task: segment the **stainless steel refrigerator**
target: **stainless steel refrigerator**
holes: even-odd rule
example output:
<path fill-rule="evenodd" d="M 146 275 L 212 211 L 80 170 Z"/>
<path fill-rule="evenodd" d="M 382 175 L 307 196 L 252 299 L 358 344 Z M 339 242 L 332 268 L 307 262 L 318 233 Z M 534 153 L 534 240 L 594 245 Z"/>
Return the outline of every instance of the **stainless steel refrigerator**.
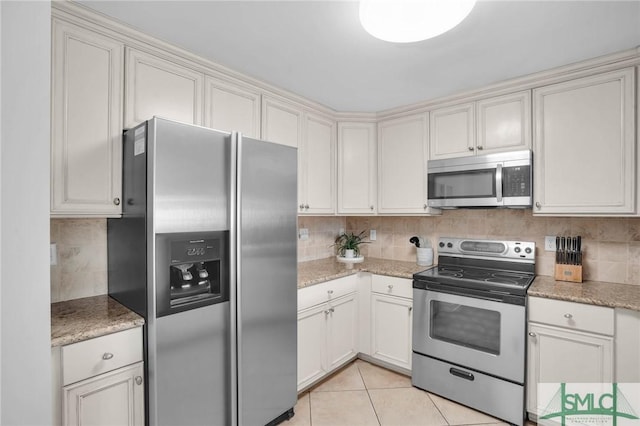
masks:
<path fill-rule="evenodd" d="M 276 424 L 291 417 L 296 400 L 297 338 L 297 276 L 296 245 L 297 151 L 291 147 L 155 117 L 124 133 L 123 156 L 123 217 L 108 220 L 109 295 L 145 318 L 146 418 L 149 425 L 255 425 Z"/>

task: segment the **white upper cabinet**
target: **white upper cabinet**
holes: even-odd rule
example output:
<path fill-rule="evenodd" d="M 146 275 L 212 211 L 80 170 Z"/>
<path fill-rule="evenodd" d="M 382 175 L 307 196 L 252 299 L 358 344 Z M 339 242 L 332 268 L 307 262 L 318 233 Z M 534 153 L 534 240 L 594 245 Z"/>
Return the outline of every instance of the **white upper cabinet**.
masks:
<path fill-rule="evenodd" d="M 124 48 L 123 44 L 101 35 L 54 18 L 52 26 L 52 121 L 51 150 L 51 215 L 56 216 L 120 216 L 122 137 L 122 102 Z"/>
<path fill-rule="evenodd" d="M 531 127 L 531 94 L 529 90 L 511 94 L 484 99 L 476 102 L 476 154 L 531 149 L 532 132 Z"/>
<path fill-rule="evenodd" d="M 298 178 L 299 198 L 299 212 L 307 214 L 335 214 L 336 208 L 336 125 L 334 121 L 326 117 L 310 113 L 304 113 L 303 137 L 298 150 L 299 172 Z"/>
<path fill-rule="evenodd" d="M 427 172 L 426 167 L 427 153 L 428 120 L 426 112 L 389 120 L 379 121 L 378 129 L 378 214 L 423 214 L 434 213 L 433 209 L 427 208 Z"/>
<path fill-rule="evenodd" d="M 205 76 L 204 126 L 223 131 L 240 131 L 243 135 L 255 138 L 260 138 L 261 95 L 257 90 L 253 91 L 222 80 L 207 76 Z"/>
<path fill-rule="evenodd" d="M 474 123 L 474 103 L 466 103 L 458 105 L 436 109 L 430 112 L 430 159 L 435 159 L 473 155 L 475 154 Z"/>
<path fill-rule="evenodd" d="M 542 87 L 534 90 L 535 129 L 534 134 L 534 213 L 556 215 L 636 215 L 636 168 L 637 160 L 634 107 L 635 103 L 635 68 L 628 68 Z"/>
<path fill-rule="evenodd" d="M 377 197 L 377 164 L 376 127 L 375 123 L 341 122 L 338 126 L 338 153 L 337 157 L 338 165 L 338 214 L 350 214 L 367 215 L 376 213 Z"/>
<path fill-rule="evenodd" d="M 262 139 L 298 148 L 300 143 L 302 132 L 302 110 L 291 104 L 277 100 L 265 95 L 262 104 Z"/>
<path fill-rule="evenodd" d="M 186 123 L 202 125 L 202 98 L 204 75 L 201 73 L 161 58 L 133 49 L 127 48 L 125 99 L 125 127 L 130 128 L 155 116 L 161 117 Z"/>
<path fill-rule="evenodd" d="M 514 150 L 527 149 L 531 147 L 531 96 L 529 90 L 436 109 L 430 112 L 430 159 L 437 159 L 477 155 Z"/>

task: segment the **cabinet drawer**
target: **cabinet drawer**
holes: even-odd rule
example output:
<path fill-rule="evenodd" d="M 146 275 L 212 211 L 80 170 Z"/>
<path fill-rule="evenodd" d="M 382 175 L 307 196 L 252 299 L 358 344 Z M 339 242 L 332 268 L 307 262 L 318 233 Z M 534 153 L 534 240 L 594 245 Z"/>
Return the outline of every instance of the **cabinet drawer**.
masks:
<path fill-rule="evenodd" d="M 306 287 L 298 290 L 298 311 L 352 293 L 357 291 L 358 276 L 356 275 L 349 276 Z"/>
<path fill-rule="evenodd" d="M 411 298 L 413 297 L 412 284 L 412 280 L 403 278 L 375 275 L 374 275 L 372 277 L 372 291 L 376 293 L 399 296 L 400 297 Z"/>
<path fill-rule="evenodd" d="M 605 307 L 551 299 L 529 297 L 529 321 L 548 324 L 567 328 L 603 334 L 612 336 L 614 333 L 614 309 Z"/>
<path fill-rule="evenodd" d="M 62 347 L 62 364 L 63 386 L 143 360 L 142 341 L 142 327 L 131 329 L 91 339 Z"/>

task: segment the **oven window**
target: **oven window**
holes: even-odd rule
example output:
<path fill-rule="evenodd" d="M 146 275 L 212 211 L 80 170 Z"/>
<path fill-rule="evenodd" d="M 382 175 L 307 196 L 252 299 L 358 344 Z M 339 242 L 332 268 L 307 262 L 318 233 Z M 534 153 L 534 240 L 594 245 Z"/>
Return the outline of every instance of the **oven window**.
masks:
<path fill-rule="evenodd" d="M 467 198 L 491 198 L 496 197 L 495 176 L 496 169 L 485 169 L 481 170 L 454 172 L 449 172 L 429 174 L 428 181 L 428 190 L 429 198 L 436 199 Z"/>
<path fill-rule="evenodd" d="M 500 312 L 463 305 L 432 300 L 430 304 L 430 337 L 439 340 L 497 355 L 500 353 Z"/>

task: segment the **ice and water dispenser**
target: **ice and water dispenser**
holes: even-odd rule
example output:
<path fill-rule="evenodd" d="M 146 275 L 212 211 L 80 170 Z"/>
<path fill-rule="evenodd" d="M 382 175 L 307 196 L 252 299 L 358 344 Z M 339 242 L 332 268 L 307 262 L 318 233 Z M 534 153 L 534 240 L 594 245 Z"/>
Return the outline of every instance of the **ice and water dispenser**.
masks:
<path fill-rule="evenodd" d="M 228 245 L 229 231 L 220 232 L 192 233 L 160 234 L 156 235 L 156 251 L 157 255 L 156 270 L 156 287 L 157 313 L 158 317 L 175 313 L 229 300 Z"/>

